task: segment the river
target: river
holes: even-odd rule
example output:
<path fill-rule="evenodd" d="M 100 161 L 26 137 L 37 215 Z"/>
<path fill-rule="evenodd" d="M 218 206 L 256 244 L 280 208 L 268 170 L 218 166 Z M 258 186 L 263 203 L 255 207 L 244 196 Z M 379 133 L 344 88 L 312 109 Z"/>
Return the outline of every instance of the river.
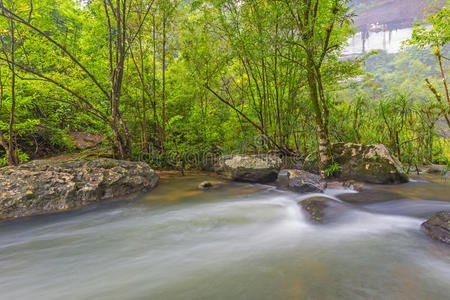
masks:
<path fill-rule="evenodd" d="M 341 217 L 325 225 L 311 225 L 297 203 L 307 197 L 265 185 L 238 183 L 215 182 L 218 188 L 205 192 L 197 189 L 198 183 L 211 177 L 202 174 L 183 177 L 163 176 L 158 187 L 150 193 L 131 200 L 108 203 L 80 211 L 33 217 L 0 224 L 0 299 L 288 299 L 447 299 L 450 294 L 450 247 L 427 238 L 419 225 L 434 212 L 450 208 L 450 184 L 437 177 L 415 179 L 407 184 L 395 186 L 369 186 L 368 192 L 358 193 L 338 187 L 327 189 L 327 195 L 352 202 L 352 208 Z"/>

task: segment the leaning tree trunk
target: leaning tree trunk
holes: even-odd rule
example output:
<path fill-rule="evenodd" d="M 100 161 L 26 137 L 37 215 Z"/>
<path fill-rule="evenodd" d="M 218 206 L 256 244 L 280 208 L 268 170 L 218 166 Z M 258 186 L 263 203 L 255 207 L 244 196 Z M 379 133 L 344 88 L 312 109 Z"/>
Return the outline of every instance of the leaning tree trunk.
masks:
<path fill-rule="evenodd" d="M 128 137 L 117 125 L 113 120 L 110 125 L 111 130 L 113 134 L 113 148 L 115 157 L 119 159 L 127 160 L 131 159 L 131 149 L 130 142 Z"/>
<path fill-rule="evenodd" d="M 16 97 L 15 90 L 15 82 L 16 78 L 15 65 L 15 33 L 14 24 L 13 20 L 10 20 L 11 45 L 11 71 L 12 75 L 11 80 L 11 105 L 9 125 L 9 130 L 8 132 L 9 138 L 7 146 L 5 149 L 6 151 L 7 161 L 8 165 L 15 165 L 19 164 L 19 159 L 18 155 L 17 146 L 13 139 L 14 134 L 15 114 Z"/>
<path fill-rule="evenodd" d="M 163 30 L 162 49 L 162 133 L 161 135 L 162 145 L 164 145 L 166 138 L 166 42 L 167 44 L 166 37 L 166 16 L 164 11 L 162 29 Z"/>
<path fill-rule="evenodd" d="M 127 160 L 131 158 L 131 147 L 130 140 L 127 127 L 122 118 L 119 110 L 120 96 L 120 88 L 113 82 L 112 96 L 111 105 L 111 118 L 110 127 L 112 131 L 114 138 L 114 146 L 115 154 L 117 158 Z"/>

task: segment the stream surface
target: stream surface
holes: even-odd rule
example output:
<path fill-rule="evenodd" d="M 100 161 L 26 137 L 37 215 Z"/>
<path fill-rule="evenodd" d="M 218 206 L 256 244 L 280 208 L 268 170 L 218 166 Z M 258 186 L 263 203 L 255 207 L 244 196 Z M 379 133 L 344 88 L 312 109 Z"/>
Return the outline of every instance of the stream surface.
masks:
<path fill-rule="evenodd" d="M 106 203 L 84 210 L 29 218 L 0 224 L 0 299 L 225 299 L 450 299 L 450 247 L 428 238 L 419 226 L 434 212 L 450 208 L 450 184 L 437 177 L 418 177 L 408 184 L 393 186 L 369 186 L 367 192 L 356 193 L 342 188 L 328 188 L 328 196 L 349 201 L 352 208 L 344 216 L 325 225 L 311 225 L 297 203 L 307 197 L 265 185 L 217 182 L 217 188 L 206 192 L 197 190 L 198 183 L 211 177 L 200 175 L 182 177 L 163 177 L 155 190 L 134 200 Z"/>

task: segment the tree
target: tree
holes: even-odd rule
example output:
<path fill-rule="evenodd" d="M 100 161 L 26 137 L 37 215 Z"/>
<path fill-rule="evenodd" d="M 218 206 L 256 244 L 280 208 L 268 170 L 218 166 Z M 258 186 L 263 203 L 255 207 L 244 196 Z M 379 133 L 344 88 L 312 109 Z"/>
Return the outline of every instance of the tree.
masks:
<path fill-rule="evenodd" d="M 310 100 L 314 111 L 317 132 L 319 143 L 319 168 L 322 177 L 326 177 L 324 171 L 330 163 L 332 158 L 331 153 L 328 124 L 329 120 L 329 102 L 326 95 L 325 89 L 324 74 L 328 64 L 332 64 L 337 61 L 339 55 L 339 51 L 343 46 L 348 35 L 351 31 L 350 25 L 351 15 L 347 6 L 349 1 L 345 0 L 281 0 L 280 2 L 286 10 L 285 17 L 287 22 L 284 26 L 289 26 L 295 29 L 295 34 L 291 35 L 286 41 L 286 43 L 295 45 L 301 49 L 304 55 L 303 59 L 296 62 L 306 70 Z M 338 78 L 340 74 L 336 73 L 327 80 L 332 82 Z"/>
<path fill-rule="evenodd" d="M 1 37 L 2 50 L 5 57 L 9 57 L 9 61 L 8 66 L 10 70 L 11 74 L 10 96 L 11 100 L 10 114 L 8 127 L 7 140 L 0 126 L 0 145 L 6 150 L 7 161 L 8 165 L 16 165 L 20 163 L 17 144 L 15 141 L 15 131 L 14 129 L 15 125 L 16 103 L 16 68 L 15 64 L 16 60 L 16 29 L 15 21 L 11 19 L 9 22 L 9 34 L 8 38 L 9 44 L 9 53 L 7 50 L 7 42 L 4 37 Z M 4 88 L 1 77 L 1 72 L 0 75 L 0 111 L 1 111 L 3 102 L 4 92 L 3 93 Z M 3 0 L 1 0 L 0 5 L 3 8 Z M 12 9 L 15 9 L 14 4 Z"/>
<path fill-rule="evenodd" d="M 106 48 L 108 52 L 109 80 L 109 91 L 96 76 L 106 74 L 95 74 L 87 69 L 88 62 L 82 60 L 75 55 L 75 49 L 71 49 L 58 40 L 60 36 L 53 37 L 52 33 L 56 35 L 60 32 L 41 28 L 34 24 L 32 16 L 33 1 L 29 2 L 30 14 L 28 19 L 22 17 L 6 6 L 1 1 L 1 17 L 26 27 L 53 47 L 55 54 L 59 53 L 58 59 L 69 61 L 84 74 L 83 79 L 88 80 L 98 91 L 103 99 L 95 104 L 88 95 L 84 95 L 82 90 L 78 91 L 73 87 L 55 77 L 46 75 L 36 67 L 29 63 L 25 64 L 20 64 L 7 57 L 0 57 L 0 59 L 19 68 L 25 72 L 34 75 L 36 80 L 43 80 L 56 86 L 68 93 L 74 99 L 71 103 L 102 120 L 109 126 L 113 136 L 113 145 L 118 158 L 127 159 L 131 158 L 131 140 L 128 129 L 121 112 L 121 101 L 124 69 L 126 59 L 129 55 L 130 47 L 135 41 L 150 11 L 153 2 L 147 2 L 142 6 L 145 10 L 141 21 L 136 28 L 130 28 L 129 21 L 133 2 L 139 0 L 117 0 L 115 4 L 111 1 L 91 1 L 88 8 L 92 10 L 92 15 L 106 30 L 108 35 Z M 67 102 L 66 100 L 53 97 L 57 101 Z M 107 110 L 103 107 L 105 103 L 109 103 Z M 66 9 L 74 10 L 74 4 Z M 67 75 L 65 70 L 61 70 L 63 76 Z M 84 16 L 80 12 L 78 15 Z M 56 5 L 61 3 L 52 3 Z"/>
<path fill-rule="evenodd" d="M 442 96 L 431 82 L 427 79 L 425 79 L 426 85 L 433 94 L 438 102 L 443 105 L 443 113 L 449 127 L 450 127 L 450 99 L 448 87 L 448 83 L 446 77 L 444 65 L 444 60 L 448 62 L 448 58 L 444 56 L 442 52 L 444 48 L 450 40 L 450 1 L 446 1 L 446 3 L 438 12 L 424 20 L 424 24 L 418 23 L 414 26 L 412 38 L 405 43 L 406 45 L 418 47 L 420 49 L 425 49 L 430 48 L 438 63 L 440 71 L 440 74 L 447 104 L 443 103 Z"/>

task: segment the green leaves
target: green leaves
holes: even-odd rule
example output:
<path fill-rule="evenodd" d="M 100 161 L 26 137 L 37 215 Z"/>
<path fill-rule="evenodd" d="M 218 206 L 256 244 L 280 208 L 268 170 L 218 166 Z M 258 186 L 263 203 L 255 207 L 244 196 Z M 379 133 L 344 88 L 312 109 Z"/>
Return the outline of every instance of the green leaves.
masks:
<path fill-rule="evenodd" d="M 418 23 L 414 26 L 411 39 L 404 43 L 405 46 L 415 46 L 421 49 L 431 48 L 433 52 L 439 51 L 438 49 L 447 45 L 450 40 L 450 1 L 446 1 L 446 3 L 436 14 L 432 15 L 424 20 L 424 23 Z"/>

